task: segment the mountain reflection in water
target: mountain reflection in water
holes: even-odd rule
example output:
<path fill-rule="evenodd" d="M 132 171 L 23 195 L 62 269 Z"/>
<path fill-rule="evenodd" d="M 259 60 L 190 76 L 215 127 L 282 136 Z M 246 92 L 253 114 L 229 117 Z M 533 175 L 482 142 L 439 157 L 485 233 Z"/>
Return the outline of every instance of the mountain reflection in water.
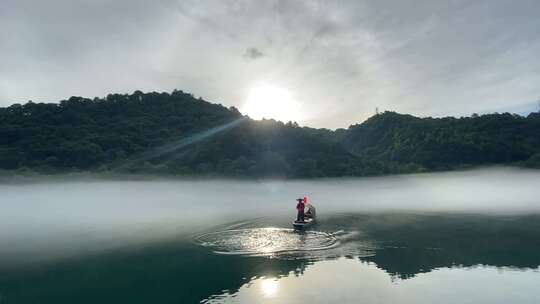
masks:
<path fill-rule="evenodd" d="M 301 276 L 289 275 L 277 278 L 255 278 L 233 293 L 227 292 L 211 296 L 202 302 L 207 303 L 298 303 L 306 301 L 310 303 L 537 303 L 540 296 L 536 290 L 539 273 L 532 271 L 521 271 L 497 268 L 489 266 L 470 268 L 444 268 L 406 280 L 396 280 L 379 269 L 375 264 L 341 258 L 333 261 L 323 261 L 310 266 Z M 269 285 L 271 292 L 267 292 Z"/>
<path fill-rule="evenodd" d="M 540 174 L 536 171 L 503 168 L 457 172 L 372 178 L 293 181 L 267 180 L 261 181 L 109 180 L 54 177 L 34 181 L 10 180 L 0 185 L 0 303 L 176 303 L 223 302 L 254 303 L 260 302 L 287 303 L 304 301 L 311 303 L 397 303 L 540 303 L 540 225 Z M 305 233 L 296 233 L 290 229 L 295 213 L 295 198 L 307 193 L 318 210 L 318 222 Z"/>
<path fill-rule="evenodd" d="M 142 303 L 196 303 L 201 301 L 209 303 L 233 302 L 244 303 L 264 302 L 273 303 L 288 303 L 309 299 L 310 303 L 343 302 L 383 302 L 428 303 L 436 300 L 443 303 L 467 302 L 502 303 L 508 302 L 539 303 L 540 293 L 535 284 L 540 280 L 540 216 L 496 216 L 456 214 L 377 213 L 373 214 L 338 214 L 321 218 L 308 235 L 314 235 L 318 247 L 321 235 L 331 235 L 338 245 L 304 250 L 278 250 L 268 255 L 252 254 L 260 249 L 262 254 L 268 247 L 268 239 L 279 245 L 280 240 L 285 240 L 287 246 L 302 246 L 292 240 L 306 236 L 276 227 L 287 227 L 289 223 L 277 218 L 268 218 L 217 227 L 187 239 L 179 239 L 146 246 L 134 246 L 96 255 L 4 268 L 0 277 L 0 293 L 4 303 L 71 303 L 119 302 Z M 250 230 L 258 231 L 250 236 L 249 252 L 223 254 L 204 241 L 219 241 L 219 236 L 228 237 L 220 246 L 238 246 L 231 231 L 239 231 L 241 239 Z M 258 244 L 257 239 L 266 240 Z"/>

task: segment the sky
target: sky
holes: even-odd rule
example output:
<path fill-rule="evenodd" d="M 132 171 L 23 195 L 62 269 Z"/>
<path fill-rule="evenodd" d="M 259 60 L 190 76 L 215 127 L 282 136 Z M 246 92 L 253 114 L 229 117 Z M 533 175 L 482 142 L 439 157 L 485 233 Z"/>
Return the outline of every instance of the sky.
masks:
<path fill-rule="evenodd" d="M 57 102 L 70 96 L 103 97 L 110 93 L 130 93 L 134 91 L 171 91 L 176 88 L 213 102 L 242 109 L 254 108 L 246 105 L 255 88 L 271 87 L 295 104 L 277 103 L 275 107 L 285 107 L 276 113 L 288 113 L 301 124 L 316 127 L 337 128 L 360 122 L 379 111 L 389 110 L 421 116 L 466 116 L 473 113 L 510 112 L 525 114 L 540 108 L 540 0 L 445 1 L 423 0 L 280 1 L 128 0 L 50 0 L 46 1 L 2 0 L 0 4 L 0 106 L 27 102 Z M 269 109 L 273 107 L 260 101 L 255 105 Z M 268 91 L 256 92 L 260 97 Z"/>

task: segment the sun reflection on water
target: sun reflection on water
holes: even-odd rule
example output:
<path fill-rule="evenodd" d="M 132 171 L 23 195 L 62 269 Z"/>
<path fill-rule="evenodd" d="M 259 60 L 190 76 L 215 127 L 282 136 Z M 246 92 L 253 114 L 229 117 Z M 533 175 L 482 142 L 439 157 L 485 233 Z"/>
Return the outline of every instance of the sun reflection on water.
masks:
<path fill-rule="evenodd" d="M 277 279 L 273 278 L 266 278 L 261 281 L 261 291 L 264 297 L 270 298 L 273 297 L 277 294 L 279 287 L 279 282 Z"/>

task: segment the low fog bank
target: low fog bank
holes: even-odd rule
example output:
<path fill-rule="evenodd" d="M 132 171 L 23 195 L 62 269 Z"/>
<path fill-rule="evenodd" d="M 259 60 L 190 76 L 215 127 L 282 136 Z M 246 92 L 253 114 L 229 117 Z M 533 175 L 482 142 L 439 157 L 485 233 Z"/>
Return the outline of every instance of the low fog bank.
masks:
<path fill-rule="evenodd" d="M 517 214 L 540 213 L 540 171 L 524 169 L 498 167 L 498 168 L 440 173 L 433 173 L 406 175 L 343 181 L 338 184 L 329 184 L 334 192 L 329 189 L 321 189 L 321 200 L 333 200 L 332 211 L 359 211 L 364 212 L 375 211 L 462 212 L 494 214 Z"/>
<path fill-rule="evenodd" d="M 206 181 L 154 180 L 127 181 L 74 178 L 0 184 L 0 263 L 15 259 L 31 261 L 40 258 L 115 248 L 133 244 L 140 244 L 167 238 L 190 236 L 211 227 L 237 220 L 248 220 L 266 216 L 292 219 L 295 215 L 295 198 L 307 194 L 321 217 L 338 213 L 399 211 L 412 212 L 462 212 L 485 213 L 540 213 L 540 171 L 498 168 L 459 172 L 350 179 L 332 179 L 301 181 L 242 181 L 210 180 Z"/>

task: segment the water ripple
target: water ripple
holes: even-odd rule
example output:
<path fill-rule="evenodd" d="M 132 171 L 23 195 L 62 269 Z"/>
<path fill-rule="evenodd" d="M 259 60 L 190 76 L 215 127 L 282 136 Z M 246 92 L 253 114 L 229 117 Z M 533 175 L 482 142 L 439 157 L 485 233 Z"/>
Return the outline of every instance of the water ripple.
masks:
<path fill-rule="evenodd" d="M 257 255 L 271 255 L 324 250 L 334 248 L 339 245 L 338 239 L 332 234 L 323 232 L 311 231 L 298 232 L 292 229 L 276 228 L 255 228 L 253 229 L 236 229 L 209 233 L 196 237 L 196 240 L 200 245 L 211 248 L 214 252 L 222 254 Z"/>

